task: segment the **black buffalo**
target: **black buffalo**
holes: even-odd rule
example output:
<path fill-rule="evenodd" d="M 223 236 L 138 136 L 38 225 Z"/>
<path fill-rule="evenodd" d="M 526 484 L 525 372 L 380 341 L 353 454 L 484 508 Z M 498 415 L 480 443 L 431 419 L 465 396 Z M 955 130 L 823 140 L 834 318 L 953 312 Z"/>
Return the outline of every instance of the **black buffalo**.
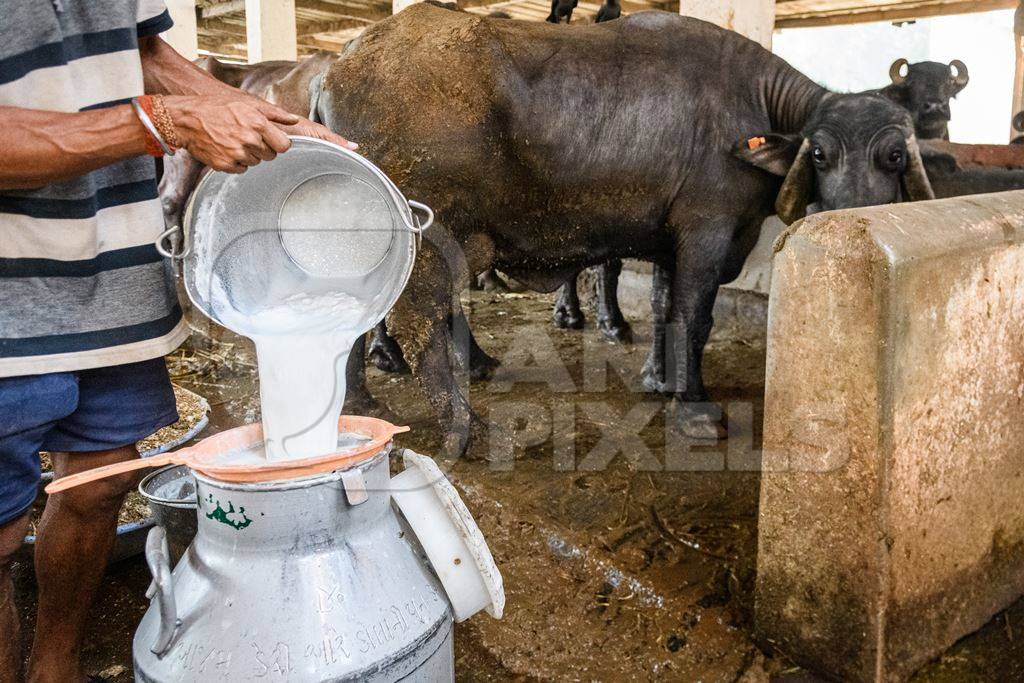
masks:
<path fill-rule="evenodd" d="M 908 109 L 914 121 L 916 136 L 920 139 L 948 139 L 948 123 L 950 119 L 950 101 L 967 85 L 969 78 L 967 67 L 963 62 L 954 59 L 949 65 L 933 62 L 910 63 L 905 59 L 897 59 L 890 67 L 890 85 L 877 91 Z M 614 292 L 617 287 L 617 276 L 622 264 L 614 265 L 607 273 L 602 266 L 596 269 L 595 278 L 599 285 L 597 293 L 598 329 L 611 341 L 627 341 L 632 338 L 631 329 L 614 300 L 608 301 L 603 298 L 603 292 Z M 579 303 L 575 275 L 560 290 L 553 312 L 555 327 L 580 329 L 584 323 L 584 315 Z M 652 390 L 664 385 L 657 375 L 660 371 L 652 356 L 645 368 L 645 385 Z M 964 186 L 974 186 L 978 181 L 973 177 Z M 660 302 L 665 298 L 662 293 L 655 293 L 655 299 Z M 656 275 L 653 286 L 658 287 L 660 280 Z M 957 175 L 959 185 L 962 176 Z"/>
<path fill-rule="evenodd" d="M 700 367 L 718 285 L 735 277 L 757 238 L 763 218 L 775 211 L 788 222 L 800 218 L 811 205 L 827 209 L 932 197 L 908 112 L 879 94 L 835 94 L 818 85 L 755 42 L 706 22 L 665 12 L 643 12 L 600 26 L 553 27 L 543 23 L 497 21 L 418 4 L 369 28 L 328 71 L 313 93 L 321 120 L 362 143 L 366 155 L 380 165 L 410 197 L 429 203 L 436 211 L 435 248 L 425 249 L 389 323 L 446 428 L 448 448 L 463 449 L 474 414 L 453 375 L 449 322 L 458 319 L 445 263 L 460 246 L 467 262 L 457 273 L 477 273 L 494 266 L 540 291 L 551 291 L 579 269 L 615 258 L 632 257 L 657 262 L 670 280 L 672 294 L 665 320 L 679 425 L 691 437 L 718 438 L 724 434 L 718 418 L 709 410 Z"/>
<path fill-rule="evenodd" d="M 954 60 L 948 64 L 926 61 L 911 64 L 905 59 L 898 59 L 890 67 L 891 84 L 879 91 L 907 109 L 913 117 L 916 135 L 920 139 L 948 139 L 948 124 L 950 120 L 950 100 L 956 97 L 968 84 L 969 74 L 966 66 L 961 60 Z"/>

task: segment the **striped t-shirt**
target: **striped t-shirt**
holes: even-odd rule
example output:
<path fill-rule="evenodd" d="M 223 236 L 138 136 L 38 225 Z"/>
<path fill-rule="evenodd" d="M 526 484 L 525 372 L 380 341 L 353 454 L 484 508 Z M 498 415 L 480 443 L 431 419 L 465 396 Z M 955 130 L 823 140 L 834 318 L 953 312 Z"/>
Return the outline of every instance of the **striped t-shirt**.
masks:
<path fill-rule="evenodd" d="M 187 332 L 177 300 L 170 264 L 152 246 L 163 226 L 152 157 L 131 158 L 72 179 L 29 190 L 0 191 L 0 377 L 77 370 L 135 362 L 164 355 L 183 341 Z M 71 112 L 121 105 L 144 92 L 138 39 L 165 31 L 172 23 L 162 0 L 0 0 L 0 106 Z"/>

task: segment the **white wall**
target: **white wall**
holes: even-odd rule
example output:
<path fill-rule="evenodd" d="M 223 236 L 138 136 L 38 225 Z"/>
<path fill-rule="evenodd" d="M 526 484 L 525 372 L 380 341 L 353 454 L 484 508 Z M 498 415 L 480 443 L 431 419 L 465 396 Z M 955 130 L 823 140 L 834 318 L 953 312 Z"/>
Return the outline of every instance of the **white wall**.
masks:
<path fill-rule="evenodd" d="M 1015 57 L 1014 58 L 1013 10 L 930 18 L 899 26 L 883 23 L 814 28 L 787 29 L 775 33 L 773 44 L 774 51 L 816 81 L 838 91 L 851 92 L 884 86 L 889 83 L 888 68 L 895 59 L 904 57 L 913 62 L 927 60 L 947 63 L 953 59 L 962 59 L 969 69 L 970 83 L 952 103 L 951 141 L 970 143 L 1004 143 L 1008 141 Z"/>
<path fill-rule="evenodd" d="M 758 42 L 766 48 L 771 49 L 775 12 L 775 0 L 680 0 L 680 14 L 698 18 L 737 32 Z"/>

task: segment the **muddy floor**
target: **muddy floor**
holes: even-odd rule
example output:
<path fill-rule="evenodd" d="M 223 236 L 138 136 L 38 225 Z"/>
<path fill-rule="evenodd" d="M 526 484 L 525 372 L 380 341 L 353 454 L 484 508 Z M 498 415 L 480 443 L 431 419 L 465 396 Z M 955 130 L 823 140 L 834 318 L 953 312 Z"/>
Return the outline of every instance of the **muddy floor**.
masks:
<path fill-rule="evenodd" d="M 504 576 L 507 599 L 505 618 L 498 622 L 483 614 L 457 627 L 455 645 L 459 680 L 565 680 L 796 681 L 817 679 L 751 640 L 752 591 L 756 557 L 758 474 L 740 470 L 760 445 L 764 362 L 764 343 L 714 334 L 706 352 L 705 375 L 712 396 L 727 407 L 730 442 L 713 447 L 689 442 L 674 431 L 666 400 L 641 392 L 638 379 L 649 339 L 644 323 L 637 324 L 635 345 L 612 345 L 601 340 L 590 322 L 583 332 L 554 330 L 550 325 L 551 295 L 475 293 L 468 304 L 471 322 L 484 349 L 504 362 L 492 379 L 471 384 L 474 409 L 516 437 L 513 449 L 504 438 L 474 443 L 473 455 L 485 459 L 452 463 L 450 472 L 480 524 Z M 168 360 L 177 382 L 209 399 L 213 410 L 207 434 L 259 419 L 258 394 L 252 350 L 245 341 L 214 331 L 215 343 L 203 336 Z M 92 622 L 86 656 L 88 670 L 115 681 L 130 680 L 130 634 L 146 607 L 143 595 L 150 576 L 138 557 L 112 566 Z M 919 681 L 1024 681 L 1024 600 L 957 645 L 917 675 Z M 398 445 L 435 455 L 441 441 L 428 405 L 410 377 L 370 371 L 370 389 L 413 431 L 400 437 Z M 25 632 L 30 632 L 34 609 L 31 571 L 22 565 L 16 572 Z"/>

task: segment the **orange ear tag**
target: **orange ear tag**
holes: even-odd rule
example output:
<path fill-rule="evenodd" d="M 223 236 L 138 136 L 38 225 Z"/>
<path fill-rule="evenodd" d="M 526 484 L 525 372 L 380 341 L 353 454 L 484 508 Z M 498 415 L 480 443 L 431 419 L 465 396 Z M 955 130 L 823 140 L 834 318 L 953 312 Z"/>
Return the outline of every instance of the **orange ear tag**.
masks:
<path fill-rule="evenodd" d="M 766 137 L 753 137 L 748 139 L 747 143 L 750 150 L 756 150 L 766 142 Z"/>

